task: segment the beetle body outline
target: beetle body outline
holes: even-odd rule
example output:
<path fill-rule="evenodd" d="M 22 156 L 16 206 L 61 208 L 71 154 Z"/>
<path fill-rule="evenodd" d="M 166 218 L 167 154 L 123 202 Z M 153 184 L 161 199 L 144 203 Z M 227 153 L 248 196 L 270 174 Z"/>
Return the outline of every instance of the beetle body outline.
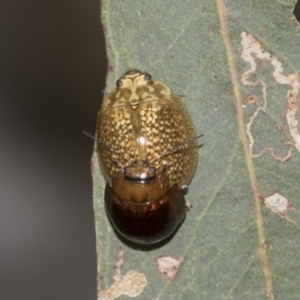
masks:
<path fill-rule="evenodd" d="M 178 96 L 171 93 L 170 89 L 163 83 L 158 81 L 153 81 L 150 74 L 134 69 L 130 69 L 116 82 L 116 89 L 105 98 L 98 116 L 97 138 L 100 142 L 96 145 L 101 168 L 107 182 L 105 190 L 105 205 L 108 216 L 119 233 L 127 239 L 136 243 L 149 244 L 158 242 L 170 236 L 184 219 L 186 205 L 184 197 L 184 192 L 195 171 L 198 159 L 198 147 L 195 127 L 182 99 Z"/>

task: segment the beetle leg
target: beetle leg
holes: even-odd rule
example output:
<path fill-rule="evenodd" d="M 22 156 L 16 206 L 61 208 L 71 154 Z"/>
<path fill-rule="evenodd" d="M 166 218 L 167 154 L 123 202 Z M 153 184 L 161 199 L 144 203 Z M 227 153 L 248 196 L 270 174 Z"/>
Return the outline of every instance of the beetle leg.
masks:
<path fill-rule="evenodd" d="M 187 185 L 184 185 L 180 187 L 180 188 L 184 194 L 186 193 L 188 189 Z"/>
<path fill-rule="evenodd" d="M 191 204 L 187 203 L 186 202 L 186 206 L 185 210 L 187 211 L 191 210 L 192 206 Z"/>

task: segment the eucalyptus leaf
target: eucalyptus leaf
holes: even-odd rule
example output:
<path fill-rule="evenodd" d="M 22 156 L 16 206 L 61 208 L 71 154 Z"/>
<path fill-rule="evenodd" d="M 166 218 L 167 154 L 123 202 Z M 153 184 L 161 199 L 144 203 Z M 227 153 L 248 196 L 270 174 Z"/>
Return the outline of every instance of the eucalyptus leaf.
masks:
<path fill-rule="evenodd" d="M 300 115 L 298 110 L 300 81 L 298 74 L 299 66 L 300 33 L 299 26 L 292 13 L 294 0 L 276 1 L 267 0 L 239 1 L 219 1 L 102 0 L 102 22 L 105 30 L 109 68 L 107 79 L 107 92 L 114 90 L 116 81 L 128 68 L 136 68 L 150 73 L 155 80 L 160 80 L 169 86 L 174 94 L 182 95 L 194 122 L 198 134 L 204 134 L 197 170 L 185 198 L 192 207 L 181 227 L 171 239 L 157 246 L 149 247 L 136 246 L 125 242 L 116 234 L 105 213 L 103 196 L 105 184 L 95 152 L 93 158 L 94 200 L 96 226 L 99 280 L 99 299 L 116 299 L 113 291 L 121 277 L 132 270 L 144 275 L 147 282 L 137 299 L 275 299 L 299 299 L 300 291 L 299 227 L 300 135 L 297 121 Z M 177 271 L 168 279 L 169 271 L 160 265 L 160 257 L 171 257 L 165 260 Z M 125 292 L 117 299 L 129 299 Z"/>

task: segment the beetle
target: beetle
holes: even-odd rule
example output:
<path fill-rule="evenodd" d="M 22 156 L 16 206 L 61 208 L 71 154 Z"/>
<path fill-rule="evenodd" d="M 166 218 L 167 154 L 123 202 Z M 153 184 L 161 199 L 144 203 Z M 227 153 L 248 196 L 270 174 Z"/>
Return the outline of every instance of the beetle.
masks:
<path fill-rule="evenodd" d="M 159 81 L 154 81 L 149 73 L 134 69 L 130 69 L 121 77 L 117 80 L 115 89 L 105 97 L 98 115 L 97 134 L 97 152 L 102 172 L 107 182 L 105 190 L 105 205 L 107 214 L 118 232 L 127 239 L 136 243 L 149 244 L 160 242 L 170 236 L 185 218 L 186 204 L 184 196 L 187 186 L 194 174 L 198 159 L 198 145 L 195 127 L 182 99 L 178 96 L 173 94 L 168 86 Z"/>

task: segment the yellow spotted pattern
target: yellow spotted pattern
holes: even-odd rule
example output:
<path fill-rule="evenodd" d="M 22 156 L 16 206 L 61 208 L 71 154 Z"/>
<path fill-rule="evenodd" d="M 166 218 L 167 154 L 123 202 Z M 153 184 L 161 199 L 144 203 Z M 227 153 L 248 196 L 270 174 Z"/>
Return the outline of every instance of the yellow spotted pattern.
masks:
<path fill-rule="evenodd" d="M 120 170 L 113 161 L 112 157 L 123 167 L 129 166 L 133 160 L 146 160 L 159 171 L 163 169 L 164 163 L 168 165 L 166 171 L 171 186 L 177 183 L 181 186 L 188 184 L 192 177 L 196 167 L 198 158 L 198 143 L 196 141 L 175 152 L 158 158 L 161 155 L 190 140 L 196 136 L 195 128 L 182 100 L 179 96 L 172 95 L 170 89 L 164 84 L 158 81 L 154 82 L 151 80 L 143 80 L 145 74 L 137 70 L 131 70 L 119 79 L 124 83 L 109 95 L 104 101 L 103 106 L 99 113 L 97 137 L 101 142 L 105 143 L 108 147 L 97 144 L 101 167 L 107 181 L 111 184 L 111 177 Z"/>

